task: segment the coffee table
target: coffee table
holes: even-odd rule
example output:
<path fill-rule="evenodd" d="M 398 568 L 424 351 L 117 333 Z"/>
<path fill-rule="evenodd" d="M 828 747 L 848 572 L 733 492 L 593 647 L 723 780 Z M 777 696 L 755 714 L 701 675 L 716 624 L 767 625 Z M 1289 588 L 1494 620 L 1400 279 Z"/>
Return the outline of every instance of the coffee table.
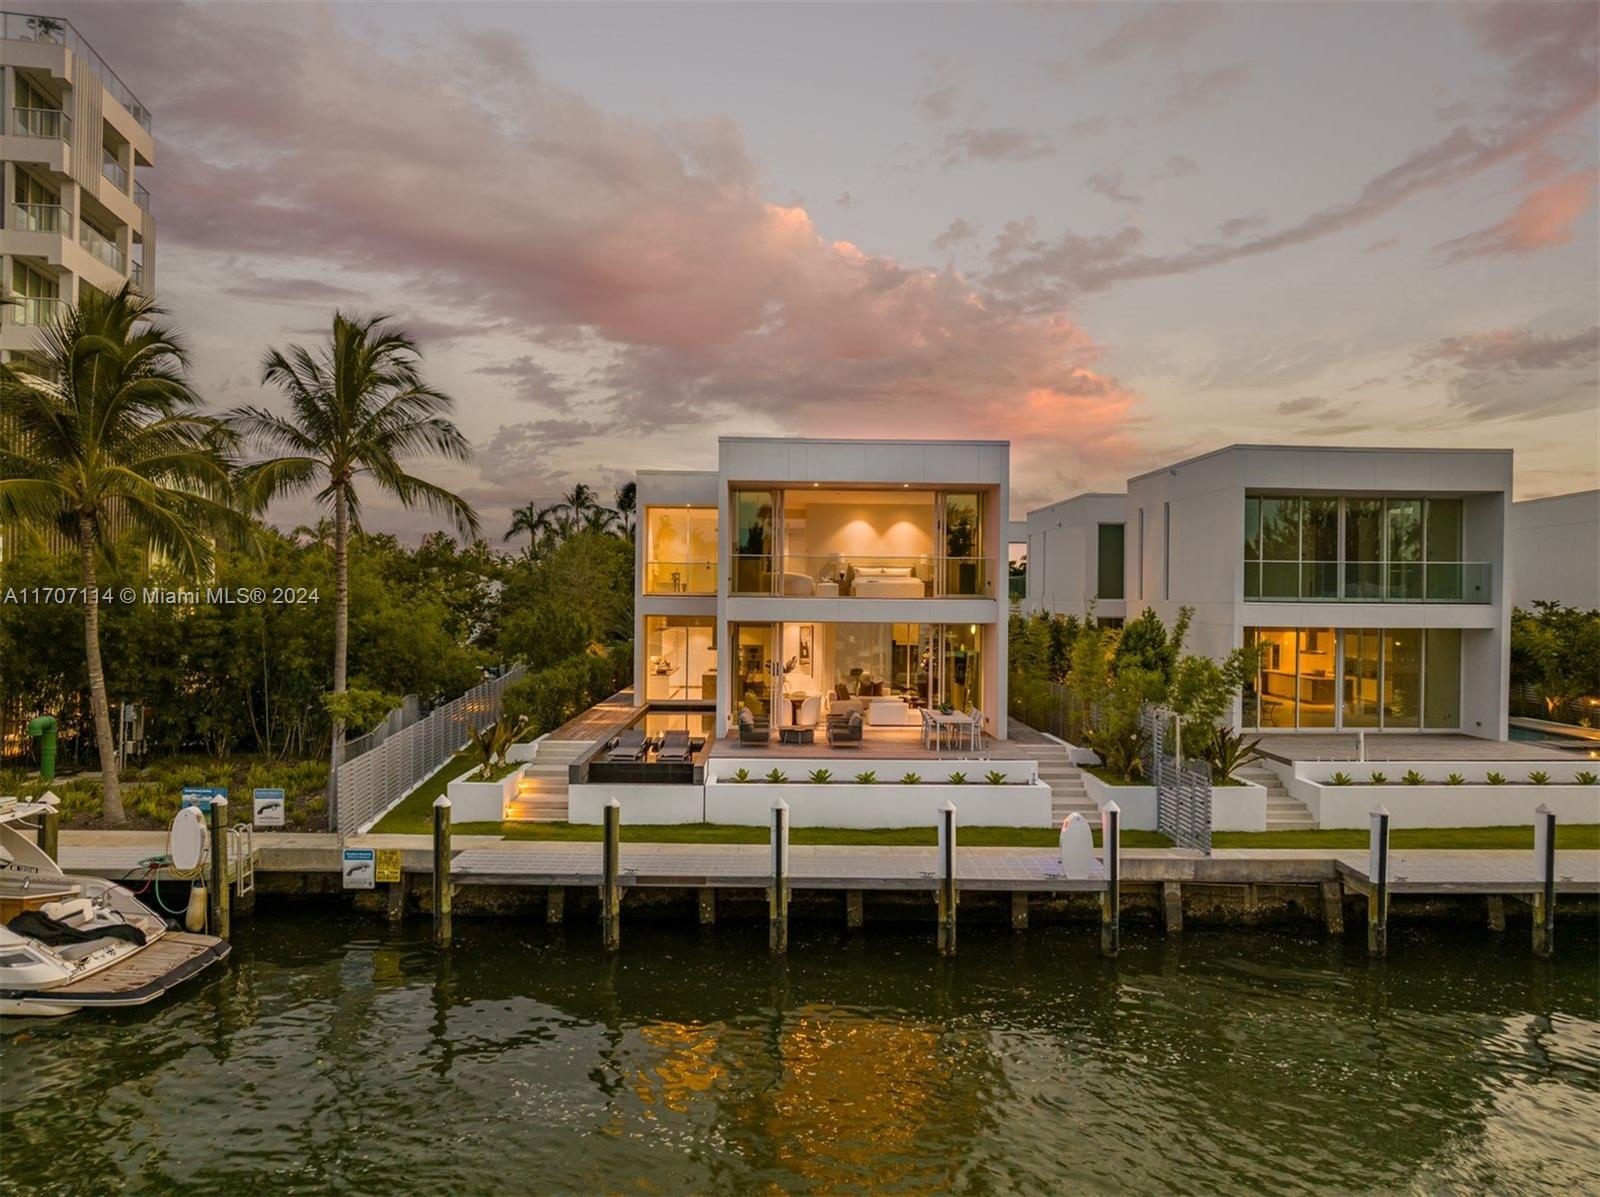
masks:
<path fill-rule="evenodd" d="M 779 740 L 781 744 L 804 745 L 813 744 L 815 740 L 815 729 L 810 727 L 800 727 L 786 726 L 779 729 Z"/>

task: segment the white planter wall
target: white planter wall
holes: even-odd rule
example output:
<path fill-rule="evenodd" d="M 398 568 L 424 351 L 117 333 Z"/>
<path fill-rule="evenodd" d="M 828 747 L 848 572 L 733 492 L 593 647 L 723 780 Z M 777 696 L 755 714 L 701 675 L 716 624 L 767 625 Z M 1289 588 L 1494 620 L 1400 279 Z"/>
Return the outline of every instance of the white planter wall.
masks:
<path fill-rule="evenodd" d="M 539 746 L 546 737 L 542 735 L 534 740 L 513 744 L 507 752 L 507 761 L 525 763 L 533 761 L 536 757 Z"/>
<path fill-rule="evenodd" d="M 1087 794 L 1101 810 L 1111 801 L 1115 801 L 1121 813 L 1119 825 L 1124 829 L 1156 831 L 1157 816 L 1155 787 L 1142 785 L 1112 785 L 1085 771 L 1082 776 Z"/>
<path fill-rule="evenodd" d="M 696 785 L 600 784 L 570 785 L 568 791 L 568 821 L 572 823 L 601 824 L 605 805 L 614 797 L 620 802 L 622 822 L 632 824 L 677 824 L 705 822 L 705 787 Z"/>
<path fill-rule="evenodd" d="M 489 782 L 465 780 L 451 780 L 446 791 L 452 806 L 452 823 L 475 822 L 503 822 L 506 805 L 515 794 L 517 784 L 526 766 L 515 770 L 499 781 Z"/>
<path fill-rule="evenodd" d="M 770 822 L 772 801 L 781 796 L 790 807 L 790 827 L 831 827 L 876 828 L 933 826 L 946 800 L 956 805 L 959 825 L 973 826 L 1051 827 L 1052 823 L 1050 787 L 1038 782 L 1006 785 L 941 785 L 768 783 L 711 782 L 705 786 L 705 822 L 761 826 Z"/>
<path fill-rule="evenodd" d="M 1212 831 L 1230 831 L 1261 832 L 1267 829 L 1266 788 L 1248 781 L 1238 785 L 1212 785 Z"/>
<path fill-rule="evenodd" d="M 870 771 L 876 775 L 877 785 L 864 787 L 875 792 L 909 773 L 915 773 L 926 783 L 944 782 L 952 772 L 964 772 L 969 784 L 965 788 L 975 788 L 989 772 L 1000 772 L 1009 783 L 1032 782 L 1037 779 L 1037 763 L 1031 760 L 951 759 L 892 759 L 839 757 L 826 759 L 812 758 L 790 758 L 775 755 L 756 757 L 717 757 L 706 762 L 707 785 L 727 781 L 741 768 L 747 769 L 753 781 L 763 778 L 775 767 L 787 777 L 790 784 L 805 782 L 809 774 L 819 768 L 829 768 L 833 787 L 851 784 L 857 774 Z"/>
<path fill-rule="evenodd" d="M 1371 810 L 1382 804 L 1391 814 L 1391 828 L 1532 825 L 1537 807 L 1543 803 L 1555 813 L 1559 822 L 1589 824 L 1600 823 L 1600 786 L 1555 785 L 1381 785 L 1322 786 L 1315 783 L 1305 783 L 1318 794 L 1316 810 L 1321 828 L 1367 828 Z"/>

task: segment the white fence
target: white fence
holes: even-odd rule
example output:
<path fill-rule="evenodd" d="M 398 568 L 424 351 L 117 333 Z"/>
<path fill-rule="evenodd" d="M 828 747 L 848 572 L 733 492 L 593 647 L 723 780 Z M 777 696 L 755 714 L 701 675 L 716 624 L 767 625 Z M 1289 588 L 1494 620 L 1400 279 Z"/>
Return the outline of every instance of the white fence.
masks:
<path fill-rule="evenodd" d="M 384 726 L 361 740 L 378 739 L 357 757 L 348 757 L 336 770 L 330 816 L 335 831 L 351 834 L 444 764 L 467 741 L 469 732 L 489 725 L 499 718 L 504 688 L 522 677 L 526 668 L 518 664 L 499 677 L 483 683 L 417 721 L 391 732 Z"/>

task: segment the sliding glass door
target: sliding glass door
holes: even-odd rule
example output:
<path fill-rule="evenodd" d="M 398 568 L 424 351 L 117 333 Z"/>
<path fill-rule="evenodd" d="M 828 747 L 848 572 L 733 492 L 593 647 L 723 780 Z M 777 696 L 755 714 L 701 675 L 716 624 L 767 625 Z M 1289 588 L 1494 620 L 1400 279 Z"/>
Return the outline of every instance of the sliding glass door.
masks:
<path fill-rule="evenodd" d="M 1242 725 L 1259 730 L 1458 730 L 1461 722 L 1461 631 L 1457 629 L 1343 629 L 1245 628 L 1243 644 L 1260 649 L 1259 669 L 1241 694 Z"/>

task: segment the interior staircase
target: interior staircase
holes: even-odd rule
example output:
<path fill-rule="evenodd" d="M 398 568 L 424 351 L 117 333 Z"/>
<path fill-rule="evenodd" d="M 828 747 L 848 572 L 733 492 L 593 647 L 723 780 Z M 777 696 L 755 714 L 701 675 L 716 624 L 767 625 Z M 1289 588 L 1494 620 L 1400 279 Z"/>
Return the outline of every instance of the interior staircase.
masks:
<path fill-rule="evenodd" d="M 594 741 L 584 740 L 553 741 L 546 739 L 539 742 L 534 758 L 518 782 L 516 793 L 506 806 L 505 817 L 507 821 L 566 821 L 568 814 L 568 769 L 572 761 L 593 746 Z"/>
<path fill-rule="evenodd" d="M 1036 755 L 1040 780 L 1050 786 L 1052 798 L 1052 822 L 1057 826 L 1073 812 L 1081 813 L 1094 826 L 1098 825 L 1098 808 L 1086 791 L 1081 770 L 1070 762 L 1065 747 L 1052 742 L 1048 744 L 1029 745 L 1029 751 Z"/>
<path fill-rule="evenodd" d="M 1266 764 L 1258 761 L 1245 766 L 1236 772 L 1239 779 L 1257 783 L 1267 789 L 1267 830 L 1313 830 L 1317 826 L 1309 809 L 1287 791 L 1277 773 Z"/>

